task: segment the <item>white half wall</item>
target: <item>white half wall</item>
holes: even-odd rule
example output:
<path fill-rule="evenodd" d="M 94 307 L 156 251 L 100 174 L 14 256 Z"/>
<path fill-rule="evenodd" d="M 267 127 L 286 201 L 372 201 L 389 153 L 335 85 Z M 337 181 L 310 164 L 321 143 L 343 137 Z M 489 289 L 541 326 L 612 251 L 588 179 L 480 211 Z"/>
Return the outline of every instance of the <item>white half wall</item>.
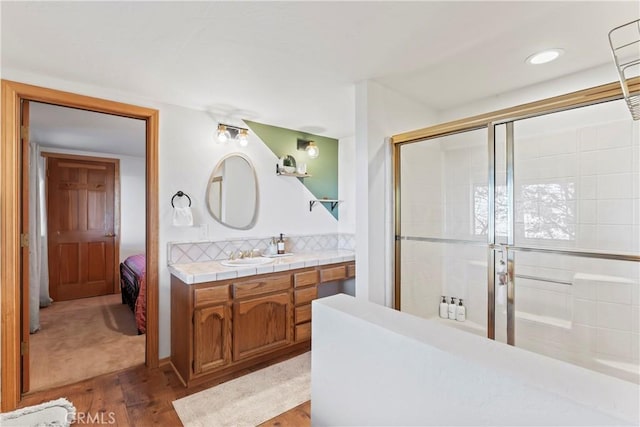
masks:
<path fill-rule="evenodd" d="M 640 391 L 636 384 L 611 377 L 452 328 L 343 294 L 313 300 L 311 398 L 311 420 L 313 426 L 447 426 L 582 426 L 637 425 L 640 420 L 638 405 Z"/>
<path fill-rule="evenodd" d="M 386 139 L 394 134 L 434 124 L 436 113 L 427 107 L 373 81 L 365 81 L 356 84 L 356 214 L 357 218 L 356 229 L 356 267 L 357 271 L 356 296 L 389 306 L 393 304 L 394 223 L 393 214 L 392 169 L 392 146 Z"/>

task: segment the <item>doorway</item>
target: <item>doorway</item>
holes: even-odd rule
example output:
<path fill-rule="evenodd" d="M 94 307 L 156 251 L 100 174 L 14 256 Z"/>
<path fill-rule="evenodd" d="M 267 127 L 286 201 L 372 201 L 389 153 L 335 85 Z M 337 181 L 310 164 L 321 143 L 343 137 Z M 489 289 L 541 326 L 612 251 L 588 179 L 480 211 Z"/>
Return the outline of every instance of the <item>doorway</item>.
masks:
<path fill-rule="evenodd" d="M 2 232 L 0 239 L 3 254 L 0 258 L 2 287 L 0 300 L 2 349 L 1 402 L 3 412 L 14 409 L 21 398 L 22 378 L 28 368 L 29 346 L 28 323 L 25 319 L 25 309 L 29 294 L 28 286 L 24 286 L 29 270 L 24 271 L 25 258 L 21 253 L 26 245 L 22 244 L 29 238 L 24 233 L 25 224 L 21 199 L 23 192 L 23 175 L 26 171 L 22 164 L 24 155 L 22 151 L 20 113 L 20 105 L 23 100 L 35 101 L 144 120 L 146 132 L 146 169 L 145 173 L 146 221 L 146 240 L 145 244 L 147 280 L 146 312 L 147 324 L 145 361 L 148 368 L 158 366 L 158 211 L 157 196 L 158 174 L 158 114 L 157 110 L 39 87 L 10 81 L 2 80 L 2 138 L 1 157 L 2 167 L 0 200 L 2 212 Z"/>

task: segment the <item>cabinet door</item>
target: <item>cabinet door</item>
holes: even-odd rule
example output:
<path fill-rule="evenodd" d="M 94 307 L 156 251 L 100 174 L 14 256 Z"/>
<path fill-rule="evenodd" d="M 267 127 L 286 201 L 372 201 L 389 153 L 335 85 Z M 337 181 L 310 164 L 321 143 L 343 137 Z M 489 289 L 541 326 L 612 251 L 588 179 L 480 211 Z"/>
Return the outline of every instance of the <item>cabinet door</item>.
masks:
<path fill-rule="evenodd" d="M 235 361 L 262 353 L 278 347 L 285 346 L 291 343 L 293 308 L 290 292 L 282 292 L 277 294 L 233 302 L 233 334 L 234 338 L 233 347 L 233 357 Z"/>
<path fill-rule="evenodd" d="M 231 333 L 230 310 L 229 305 L 219 305 L 209 307 L 194 309 L 194 359 L 193 366 L 194 374 L 202 373 L 229 363 L 231 358 Z"/>

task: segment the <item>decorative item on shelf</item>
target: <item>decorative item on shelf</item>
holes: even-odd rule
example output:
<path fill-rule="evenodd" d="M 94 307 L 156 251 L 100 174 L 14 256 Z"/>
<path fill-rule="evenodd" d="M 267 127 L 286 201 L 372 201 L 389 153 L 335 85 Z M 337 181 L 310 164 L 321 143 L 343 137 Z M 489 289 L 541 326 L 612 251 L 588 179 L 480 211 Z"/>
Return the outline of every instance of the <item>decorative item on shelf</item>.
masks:
<path fill-rule="evenodd" d="M 244 147 L 248 145 L 248 129 L 246 128 L 219 123 L 217 130 L 217 140 L 221 143 L 225 143 L 230 140 L 234 140 L 238 141 L 239 145 Z"/>
<path fill-rule="evenodd" d="M 294 157 L 290 155 L 287 155 L 283 157 L 282 162 L 283 168 L 285 172 L 290 173 L 294 173 L 296 170 L 296 161 Z"/>
<path fill-rule="evenodd" d="M 344 202 L 341 200 L 324 198 L 320 199 L 310 200 L 309 205 L 309 207 L 310 213 L 317 202 L 324 203 L 330 203 L 331 211 L 332 211 L 337 207 L 339 203 Z"/>
<path fill-rule="evenodd" d="M 306 151 L 309 158 L 314 159 L 319 156 L 319 149 L 315 142 L 310 140 L 297 139 L 297 150 L 302 151 L 302 150 Z"/>

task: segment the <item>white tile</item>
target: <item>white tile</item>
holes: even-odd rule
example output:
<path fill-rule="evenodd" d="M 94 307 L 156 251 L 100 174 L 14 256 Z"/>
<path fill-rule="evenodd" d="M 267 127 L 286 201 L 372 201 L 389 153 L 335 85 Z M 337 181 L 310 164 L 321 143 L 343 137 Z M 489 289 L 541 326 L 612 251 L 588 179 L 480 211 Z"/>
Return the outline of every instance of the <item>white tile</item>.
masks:
<path fill-rule="evenodd" d="M 597 175 L 588 175 L 586 176 L 581 176 L 580 180 L 580 184 L 578 192 L 578 198 L 583 200 L 588 199 L 597 199 Z"/>
<path fill-rule="evenodd" d="M 630 146 L 629 148 L 623 148 L 594 151 L 598 158 L 597 167 L 598 174 L 615 174 L 632 172 L 632 150 Z"/>
<path fill-rule="evenodd" d="M 615 283 L 595 282 L 596 286 L 596 296 L 598 301 L 632 305 L 633 300 L 632 299 L 632 290 L 635 285 L 627 283 Z"/>
<path fill-rule="evenodd" d="M 632 131 L 631 122 L 627 121 L 620 121 L 598 126 L 598 148 L 602 149 L 631 146 L 632 136 Z"/>
<path fill-rule="evenodd" d="M 579 172 L 581 176 L 590 175 L 595 175 L 598 173 L 599 151 L 590 151 L 586 152 L 580 153 L 579 158 Z"/>
<path fill-rule="evenodd" d="M 632 321 L 631 319 L 632 328 L 632 332 L 636 333 L 636 334 L 640 332 L 640 307 L 636 305 L 635 305 L 631 307 L 631 313 Z"/>
<path fill-rule="evenodd" d="M 629 225 L 597 225 L 597 238 L 598 244 L 601 250 L 631 251 L 633 246 L 633 226 Z"/>
<path fill-rule="evenodd" d="M 580 200 L 578 204 L 577 221 L 581 224 L 593 224 L 597 223 L 597 205 L 596 200 Z"/>
<path fill-rule="evenodd" d="M 278 264 L 274 265 L 274 272 L 286 271 L 290 270 L 290 264 L 286 263 L 288 264 Z"/>
<path fill-rule="evenodd" d="M 319 265 L 318 260 L 312 260 L 308 261 L 305 261 L 304 263 L 304 267 L 308 267 L 317 266 Z"/>
<path fill-rule="evenodd" d="M 616 174 L 598 175 L 597 180 L 597 193 L 598 199 L 619 199 L 630 198 L 633 196 L 634 178 L 633 174 L 629 173 L 623 174 Z"/>
<path fill-rule="evenodd" d="M 631 344 L 632 360 L 636 362 L 637 364 L 640 360 L 640 334 L 637 333 L 633 333 L 632 336 Z"/>
<path fill-rule="evenodd" d="M 257 274 L 257 268 L 253 267 L 255 268 L 245 268 L 237 269 L 237 277 L 244 277 Z"/>
<path fill-rule="evenodd" d="M 631 342 L 633 333 L 629 332 L 614 330 L 610 329 L 598 328 L 597 331 L 596 347 L 598 353 L 616 356 L 626 358 L 630 358 L 632 354 Z"/>
<path fill-rule="evenodd" d="M 598 302 L 597 305 L 597 326 L 602 328 L 613 329 L 628 331 L 632 331 L 632 318 L 631 307 L 630 305 L 610 303 Z"/>
<path fill-rule="evenodd" d="M 587 127 L 578 130 L 578 143 L 580 151 L 592 151 L 597 149 L 598 138 L 597 129 L 596 127 Z"/>
<path fill-rule="evenodd" d="M 237 277 L 237 271 L 235 270 L 229 270 L 227 271 L 221 271 L 217 273 L 217 280 L 223 280 L 235 278 Z"/>
<path fill-rule="evenodd" d="M 272 264 L 266 264 L 268 265 L 257 266 L 256 269 L 256 274 L 263 274 L 270 273 L 274 272 L 274 265 Z"/>
<path fill-rule="evenodd" d="M 592 300 L 580 299 L 575 299 L 573 306 L 573 322 L 579 324 L 590 326 L 596 326 L 597 318 L 597 306 L 596 302 Z"/>
<path fill-rule="evenodd" d="M 584 325 L 573 325 L 566 343 L 568 350 L 575 350 L 588 353 L 595 352 L 597 347 L 597 328 Z"/>
<path fill-rule="evenodd" d="M 633 203 L 631 199 L 612 199 L 610 200 L 598 200 L 597 205 L 597 220 L 598 224 L 629 225 L 633 224 Z"/>
<path fill-rule="evenodd" d="M 579 248 L 585 248 L 583 249 L 592 248 L 598 248 L 597 231 L 597 226 L 593 225 L 579 225 L 577 228 L 576 241 Z"/>
<path fill-rule="evenodd" d="M 573 286 L 572 286 L 574 298 L 579 298 L 591 300 L 597 300 L 596 291 L 596 286 L 594 282 L 590 280 L 580 279 L 574 279 Z"/>

